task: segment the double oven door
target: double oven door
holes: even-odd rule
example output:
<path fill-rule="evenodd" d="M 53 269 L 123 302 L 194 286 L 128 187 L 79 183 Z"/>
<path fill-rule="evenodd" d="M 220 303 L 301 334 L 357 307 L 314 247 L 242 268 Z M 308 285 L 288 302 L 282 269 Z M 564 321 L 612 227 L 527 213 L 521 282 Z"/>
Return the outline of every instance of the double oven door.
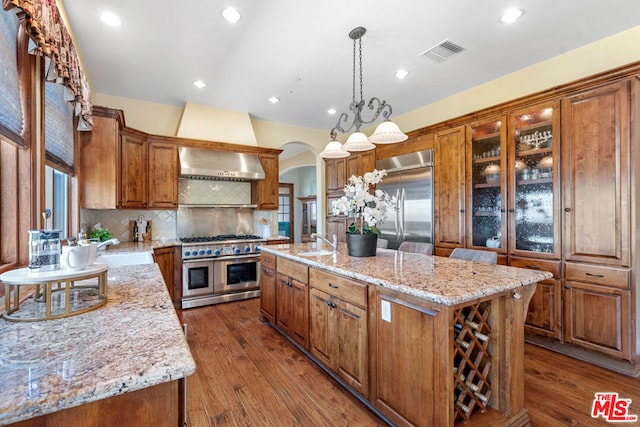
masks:
<path fill-rule="evenodd" d="M 259 256 L 250 256 L 215 259 L 187 260 L 183 262 L 183 297 L 186 298 L 217 294 L 222 294 L 259 289 L 260 260 Z"/>

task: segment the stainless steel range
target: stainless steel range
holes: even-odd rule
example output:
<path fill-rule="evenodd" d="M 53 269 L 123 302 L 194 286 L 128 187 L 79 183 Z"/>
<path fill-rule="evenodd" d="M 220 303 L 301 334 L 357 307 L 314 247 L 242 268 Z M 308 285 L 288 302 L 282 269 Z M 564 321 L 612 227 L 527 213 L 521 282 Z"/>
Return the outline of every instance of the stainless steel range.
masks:
<path fill-rule="evenodd" d="M 260 249 L 266 240 L 259 236 L 249 235 L 236 235 L 227 234 L 214 236 L 182 238 L 183 286 L 182 309 L 225 302 L 251 298 L 259 296 Z"/>

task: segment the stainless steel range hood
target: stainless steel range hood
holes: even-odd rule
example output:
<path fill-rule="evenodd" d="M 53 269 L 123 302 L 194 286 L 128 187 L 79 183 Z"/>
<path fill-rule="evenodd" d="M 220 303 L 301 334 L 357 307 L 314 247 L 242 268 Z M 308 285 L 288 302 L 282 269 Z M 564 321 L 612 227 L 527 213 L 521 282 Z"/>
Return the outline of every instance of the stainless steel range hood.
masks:
<path fill-rule="evenodd" d="M 230 152 L 188 147 L 179 147 L 180 169 L 180 178 L 235 181 L 256 181 L 265 179 L 265 174 L 258 157 L 256 154 Z"/>

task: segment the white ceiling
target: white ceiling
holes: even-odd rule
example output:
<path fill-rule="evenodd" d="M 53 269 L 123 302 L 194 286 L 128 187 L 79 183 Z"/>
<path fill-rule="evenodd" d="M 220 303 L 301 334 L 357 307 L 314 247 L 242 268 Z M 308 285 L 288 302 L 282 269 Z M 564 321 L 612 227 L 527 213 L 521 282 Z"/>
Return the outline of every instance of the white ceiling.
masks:
<path fill-rule="evenodd" d="M 393 115 L 399 115 L 453 94 L 640 24 L 640 1 L 636 0 L 352 0 L 224 0 L 194 0 L 187 2 L 160 0 L 62 0 L 95 92 L 179 106 L 192 102 L 245 112 L 258 119 L 328 130 L 334 126 L 338 117 L 326 114 L 329 107 L 345 112 L 352 97 L 352 42 L 347 33 L 355 27 L 364 26 L 368 30 L 363 39 L 364 97 L 386 99 L 393 107 Z M 446 39 L 463 46 L 466 51 L 444 63 L 437 64 L 418 54 Z M 526 11 L 518 22 L 508 25 L 499 22 L 500 14 L 509 7 L 520 7 Z M 113 28 L 103 25 L 98 16 L 107 9 L 121 16 L 122 27 Z M 242 13 L 242 19 L 233 26 L 222 19 L 221 10 L 231 4 Z M 409 69 L 409 76 L 401 82 L 393 77 L 398 68 Z M 202 78 L 208 85 L 203 89 L 194 88 L 192 82 Z M 281 97 L 279 104 L 268 103 L 269 96 Z"/>

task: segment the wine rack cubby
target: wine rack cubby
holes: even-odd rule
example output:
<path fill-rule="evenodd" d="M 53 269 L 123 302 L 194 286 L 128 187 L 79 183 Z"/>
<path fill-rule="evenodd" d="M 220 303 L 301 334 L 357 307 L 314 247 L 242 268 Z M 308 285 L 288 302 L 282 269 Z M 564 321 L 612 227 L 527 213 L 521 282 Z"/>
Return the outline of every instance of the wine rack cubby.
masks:
<path fill-rule="evenodd" d="M 474 412 L 481 411 L 488 407 L 491 399 L 491 380 L 490 376 L 492 361 L 490 350 L 491 328 L 488 322 L 491 306 L 490 302 L 486 301 L 470 306 L 463 307 L 454 311 L 454 397 L 455 421 L 468 420 Z"/>

